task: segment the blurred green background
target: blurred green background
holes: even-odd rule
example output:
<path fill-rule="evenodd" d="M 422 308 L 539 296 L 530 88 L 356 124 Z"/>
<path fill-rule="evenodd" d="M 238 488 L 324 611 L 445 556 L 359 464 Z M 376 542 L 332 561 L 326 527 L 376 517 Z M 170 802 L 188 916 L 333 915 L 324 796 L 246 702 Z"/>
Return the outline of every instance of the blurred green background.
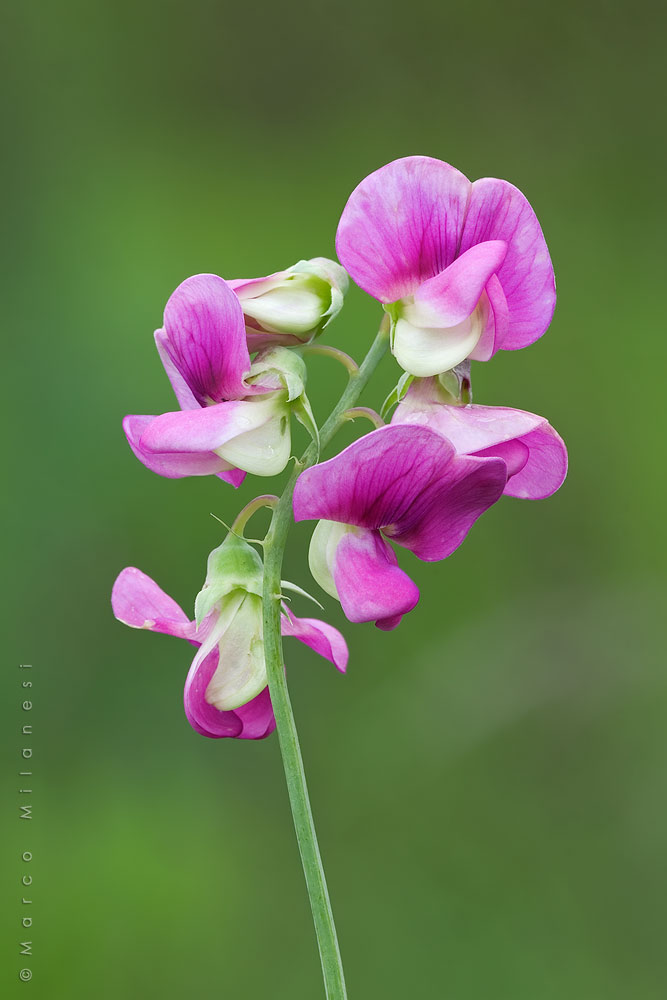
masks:
<path fill-rule="evenodd" d="M 370 171 L 398 156 L 422 152 L 450 161 L 469 175 L 506 177 L 524 190 L 540 217 L 556 268 L 560 301 L 550 331 L 536 346 L 474 367 L 475 400 L 543 412 L 570 445 L 571 472 L 562 492 L 542 504 L 503 499 L 445 564 L 404 563 L 422 588 L 422 602 L 394 634 L 344 623 L 337 605 L 325 598 L 327 618 L 345 629 L 352 655 L 347 679 L 294 643 L 288 647 L 289 678 L 352 999 L 649 1000 L 665 997 L 667 892 L 665 601 L 664 322 L 664 15 L 658 5 L 601 2 L 441 4 L 431 0 L 298 5 L 40 0 L 6 7 L 3 19 L 4 184 L 3 315 L 8 488 L 3 526 L 8 557 L 2 740 L 6 773 L 2 951 L 6 995 L 46 998 L 231 996 L 310 1000 L 321 996 L 318 961 L 275 739 L 255 744 L 201 739 L 186 725 L 180 699 L 191 652 L 175 639 L 130 631 L 112 620 L 108 597 L 114 577 L 126 564 L 138 565 L 190 610 L 221 529 L 209 510 L 228 520 L 253 493 L 280 488 L 277 481 L 250 482 L 237 494 L 216 480 L 167 481 L 151 474 L 132 457 L 119 426 L 125 412 L 158 413 L 174 405 L 151 338 L 169 293 L 186 275 L 206 270 L 230 277 L 266 274 L 310 255 L 332 255 L 335 227 L 349 191 Z M 33 663 L 33 821 L 18 821 L 22 662 Z M 354 289 L 327 339 L 361 358 L 381 316 L 378 305 Z M 311 399 L 322 416 L 344 383 L 320 358 L 311 364 Z M 286 574 L 308 588 L 306 525 L 293 533 Z M 31 850 L 33 928 L 21 931 L 21 853 Z M 366 400 L 378 406 L 397 374 L 388 359 Z M 33 957 L 20 958 L 18 941 L 32 939 Z"/>

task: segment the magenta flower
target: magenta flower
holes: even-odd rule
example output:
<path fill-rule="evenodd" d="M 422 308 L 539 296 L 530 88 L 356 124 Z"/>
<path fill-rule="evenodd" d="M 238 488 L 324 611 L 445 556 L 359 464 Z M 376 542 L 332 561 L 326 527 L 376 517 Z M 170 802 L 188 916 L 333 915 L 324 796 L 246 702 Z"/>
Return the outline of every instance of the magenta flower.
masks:
<path fill-rule="evenodd" d="M 187 640 L 199 648 L 186 679 L 184 695 L 185 714 L 190 724 L 199 734 L 213 738 L 233 737 L 244 739 L 261 739 L 269 735 L 276 726 L 266 680 L 261 639 L 261 600 L 258 637 L 257 605 L 254 594 L 235 594 L 222 613 L 219 608 L 213 608 L 199 627 L 191 621 L 176 602 L 162 591 L 152 579 L 136 568 L 128 567 L 119 574 L 112 591 L 112 607 L 115 618 L 131 627 L 173 635 Z M 334 627 L 314 619 L 298 618 L 286 609 L 282 621 L 282 635 L 296 638 L 336 665 L 342 673 L 346 669 L 348 653 L 344 638 Z M 251 674 L 263 670 L 264 682 L 259 684 L 257 693 L 244 702 L 239 703 L 239 688 L 246 679 L 249 663 Z M 225 707 L 230 699 L 235 703 L 233 708 Z"/>
<path fill-rule="evenodd" d="M 557 491 L 566 477 L 568 460 L 566 447 L 562 439 L 545 418 L 529 412 L 510 408 L 470 404 L 466 406 L 449 405 L 445 402 L 447 398 L 436 378 L 414 380 L 404 400 L 397 407 L 391 421 L 392 425 L 407 424 L 426 426 L 444 435 L 459 453 L 479 457 L 501 457 L 506 463 L 508 477 L 503 494 L 518 498 L 543 499 Z"/>
<path fill-rule="evenodd" d="M 350 622 L 375 621 L 379 628 L 393 629 L 420 599 L 417 587 L 399 566 L 387 539 L 412 551 L 419 558 L 429 562 L 446 558 L 459 546 L 478 517 L 501 497 L 508 476 L 504 459 L 460 456 L 450 442 L 428 427 L 399 425 L 382 427 L 355 442 L 334 458 L 304 471 L 297 481 L 293 500 L 295 521 L 322 518 L 312 537 L 309 559 L 312 574 L 323 589 L 338 600 Z"/>
<path fill-rule="evenodd" d="M 382 303 L 392 319 L 392 351 L 404 370 L 418 376 L 432 376 L 451 369 L 465 359 L 488 360 L 498 350 L 516 350 L 537 341 L 550 324 L 555 304 L 555 281 L 549 254 L 538 220 L 524 195 L 507 181 L 485 177 L 472 183 L 451 165 L 426 156 L 412 156 L 392 162 L 366 177 L 351 194 L 340 220 L 336 243 L 338 256 L 355 283 Z"/>
<path fill-rule="evenodd" d="M 238 487 L 247 472 L 268 477 L 282 471 L 290 456 L 290 411 L 294 402 L 304 406 L 305 365 L 297 355 L 279 347 L 259 355 L 251 369 L 242 308 L 236 295 L 223 279 L 209 273 L 188 278 L 173 292 L 165 309 L 163 328 L 155 332 L 156 345 L 181 409 L 158 416 L 129 415 L 122 424 L 133 453 L 152 471 L 170 478 L 213 474 Z"/>
<path fill-rule="evenodd" d="M 340 312 L 349 283 L 345 270 L 337 263 L 326 258 L 320 257 L 301 261 L 289 268 L 265 277 L 250 279 L 232 279 L 227 282 L 239 299 L 244 313 L 248 346 L 251 353 L 268 345 L 279 345 L 291 346 L 305 343 L 317 336 Z"/>

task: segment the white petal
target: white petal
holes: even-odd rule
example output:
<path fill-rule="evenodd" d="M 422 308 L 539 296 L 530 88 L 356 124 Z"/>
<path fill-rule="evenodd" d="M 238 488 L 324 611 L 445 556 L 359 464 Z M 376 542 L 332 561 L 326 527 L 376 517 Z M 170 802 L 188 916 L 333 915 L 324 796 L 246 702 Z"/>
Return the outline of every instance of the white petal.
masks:
<path fill-rule="evenodd" d="M 242 306 L 244 314 L 256 320 L 266 330 L 271 332 L 297 335 L 309 333 L 320 325 L 330 304 L 331 290 L 321 279 L 307 274 L 292 274 L 281 282 L 279 286 L 264 292 L 256 297 L 242 299 Z"/>
<path fill-rule="evenodd" d="M 290 458 L 291 442 L 289 410 L 283 397 L 284 392 L 266 399 L 257 399 L 252 401 L 252 415 L 263 421 L 260 425 L 236 436 L 217 449 L 216 453 L 226 461 L 248 473 L 260 476 L 272 476 L 280 473 L 285 467 Z"/>
<path fill-rule="evenodd" d="M 322 589 L 331 596 L 339 600 L 338 594 L 332 573 L 337 546 L 346 533 L 354 530 L 353 526 L 328 520 L 319 520 L 316 526 L 311 539 L 309 550 L 309 566 L 312 576 Z"/>
<path fill-rule="evenodd" d="M 443 328 L 418 325 L 430 319 L 420 307 L 412 304 L 405 307 L 402 315 L 396 322 L 393 341 L 393 353 L 401 367 L 407 372 L 419 377 L 428 377 L 450 370 L 467 358 L 477 345 L 483 330 L 483 318 L 478 307 L 463 323 L 453 327 Z"/>
<path fill-rule="evenodd" d="M 218 666 L 206 690 L 205 697 L 207 702 L 222 711 L 235 709 L 245 704 L 260 693 L 268 683 L 266 670 L 262 632 L 262 600 L 254 594 L 245 594 L 234 615 L 218 642 L 219 656 Z"/>

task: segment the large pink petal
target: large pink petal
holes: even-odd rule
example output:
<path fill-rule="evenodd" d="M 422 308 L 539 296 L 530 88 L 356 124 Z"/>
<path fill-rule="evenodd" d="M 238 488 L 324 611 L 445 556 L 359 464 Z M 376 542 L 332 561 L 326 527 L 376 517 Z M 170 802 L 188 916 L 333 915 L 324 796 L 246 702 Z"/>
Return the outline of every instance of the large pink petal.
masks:
<path fill-rule="evenodd" d="M 182 282 L 168 300 L 164 315 L 164 335 L 160 340 L 173 364 L 198 402 L 203 404 L 244 397 L 249 391 L 244 380 L 250 369 L 250 360 L 246 340 L 243 313 L 237 297 L 229 286 L 221 277 L 211 274 L 200 274 L 189 278 Z"/>
<path fill-rule="evenodd" d="M 136 457 L 148 468 L 159 475 L 169 478 L 181 478 L 189 476 L 209 475 L 213 474 L 218 476 L 238 488 L 246 474 L 233 467 L 210 450 L 198 452 L 169 452 L 151 451 L 143 445 L 142 436 L 157 418 L 153 416 L 137 415 L 127 415 L 122 424 L 129 444 Z M 198 406 L 197 412 L 202 412 Z"/>
<path fill-rule="evenodd" d="M 127 567 L 121 571 L 113 586 L 111 599 L 113 614 L 118 620 L 131 627 L 176 636 L 193 642 L 196 630 L 194 622 L 190 621 L 179 605 L 160 588 L 151 578 L 135 567 Z"/>
<path fill-rule="evenodd" d="M 425 156 L 412 156 L 394 161 L 367 176 L 351 194 L 342 214 L 337 233 L 336 246 L 339 259 L 357 285 L 382 302 L 389 303 L 411 294 L 425 281 L 437 275 L 452 263 L 457 256 L 471 184 L 465 176 L 447 163 Z"/>
<path fill-rule="evenodd" d="M 457 455 L 453 445 L 438 432 L 416 424 L 398 424 L 378 429 L 355 442 L 334 458 L 304 471 L 298 479 L 294 494 L 295 520 L 321 518 L 369 528 L 382 528 L 385 535 L 411 550 L 420 558 L 428 561 L 445 558 L 461 543 L 474 521 L 500 497 L 506 482 L 506 464 L 497 458 L 480 459 Z"/>
<path fill-rule="evenodd" d="M 501 266 L 506 254 L 507 246 L 503 241 L 497 240 L 477 244 L 461 255 L 443 271 L 420 286 L 415 293 L 415 304 L 431 318 L 423 324 L 428 326 L 453 327 L 463 322 L 475 309 L 488 281 Z"/>
<path fill-rule="evenodd" d="M 507 480 L 507 468 L 503 459 L 456 456 L 447 470 L 433 478 L 400 520 L 384 528 L 384 533 L 397 543 L 409 549 L 419 558 L 426 561 L 445 559 L 462 543 L 475 521 L 501 497 Z"/>
<path fill-rule="evenodd" d="M 464 225 L 460 248 L 461 254 L 483 241 L 504 240 L 508 246 L 506 258 L 497 273 L 506 299 L 509 313 L 509 327 L 506 334 L 495 347 L 509 350 L 517 349 L 531 344 L 545 332 L 551 320 L 555 305 L 555 280 L 549 253 L 539 222 L 527 199 L 516 187 L 505 181 L 492 178 L 484 178 L 474 182 Z"/>
<path fill-rule="evenodd" d="M 343 674 L 346 670 L 349 655 L 346 641 L 342 635 L 337 629 L 325 622 L 316 619 L 306 618 L 298 618 L 288 610 L 286 615 L 281 616 L 281 632 L 284 637 L 294 637 L 334 664 Z"/>
<path fill-rule="evenodd" d="M 455 448 L 439 434 L 426 427 L 404 425 L 396 426 L 391 425 L 371 432 L 353 443 L 332 459 L 305 470 L 298 479 L 294 492 L 293 505 L 296 520 L 325 519 L 372 529 L 379 529 L 400 520 L 429 482 L 448 468 L 455 455 Z"/>
<path fill-rule="evenodd" d="M 347 618 L 353 622 L 375 621 L 380 628 L 393 629 L 400 623 L 402 616 L 412 610 L 419 601 L 419 591 L 416 585 L 398 565 L 396 555 L 378 531 L 365 530 L 359 533 L 346 533 L 337 546 L 333 571 L 333 577 L 342 608 Z"/>

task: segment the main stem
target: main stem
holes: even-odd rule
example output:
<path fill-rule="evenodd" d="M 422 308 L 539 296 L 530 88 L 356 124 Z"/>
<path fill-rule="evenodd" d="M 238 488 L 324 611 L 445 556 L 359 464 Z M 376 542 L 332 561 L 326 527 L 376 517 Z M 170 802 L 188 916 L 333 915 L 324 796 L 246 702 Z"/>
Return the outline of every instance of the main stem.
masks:
<path fill-rule="evenodd" d="M 295 467 L 274 512 L 264 544 L 263 633 L 269 688 L 274 713 L 294 824 L 316 931 L 327 1000 L 344 1000 L 347 996 L 342 963 L 328 890 L 311 809 L 301 752 L 284 670 L 281 635 L 281 570 L 286 539 L 293 520 L 292 497 L 296 481 L 301 472 L 318 460 L 317 447 L 311 444 Z M 358 372 L 351 375 L 348 385 L 320 431 L 320 445 L 323 449 L 344 422 L 344 412 L 354 405 L 387 349 L 389 332 L 383 324 Z"/>

